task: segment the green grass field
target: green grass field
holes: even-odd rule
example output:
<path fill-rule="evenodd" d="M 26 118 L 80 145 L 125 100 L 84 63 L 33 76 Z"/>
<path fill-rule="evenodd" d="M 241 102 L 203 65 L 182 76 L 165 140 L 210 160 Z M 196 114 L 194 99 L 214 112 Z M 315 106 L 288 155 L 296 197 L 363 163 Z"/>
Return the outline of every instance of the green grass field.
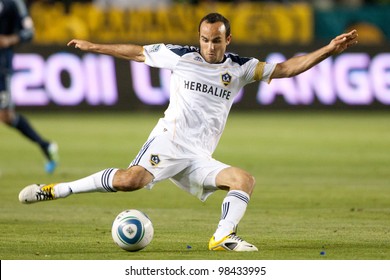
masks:
<path fill-rule="evenodd" d="M 100 193 L 73 195 L 66 199 L 31 205 L 21 205 L 18 200 L 18 193 L 23 187 L 32 183 L 45 183 L 75 180 L 108 167 L 126 167 L 133 159 L 160 115 L 156 113 L 96 113 L 26 114 L 41 133 L 56 140 L 60 146 L 61 164 L 54 175 L 44 174 L 43 158 L 38 149 L 13 130 L 0 125 L 0 259 L 5 260 L 58 260 L 100 260 L 104 259 L 185 260 L 189 259 L 204 260 L 240 259 L 251 260 L 390 260 L 390 112 L 302 112 L 232 113 L 219 146 L 214 156 L 223 162 L 246 169 L 256 177 L 257 186 L 239 229 L 239 235 L 258 246 L 259 252 L 247 253 L 211 252 L 207 250 L 207 244 L 219 219 L 221 202 L 225 194 L 220 190 L 203 203 L 179 189 L 168 181 L 156 185 L 152 191 L 142 190 L 132 193 Z M 123 251 L 113 243 L 110 232 L 112 221 L 119 212 L 129 208 L 136 208 L 146 212 L 153 221 L 155 232 L 154 240 L 145 250 L 134 253 Z"/>

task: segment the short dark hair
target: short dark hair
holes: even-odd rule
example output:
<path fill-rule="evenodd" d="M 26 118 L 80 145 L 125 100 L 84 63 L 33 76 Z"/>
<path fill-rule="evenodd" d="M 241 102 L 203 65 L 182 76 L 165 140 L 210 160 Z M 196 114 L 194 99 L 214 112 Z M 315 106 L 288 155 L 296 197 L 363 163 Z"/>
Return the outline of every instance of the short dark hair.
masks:
<path fill-rule="evenodd" d="M 205 21 L 208 23 L 212 23 L 221 22 L 224 24 L 226 31 L 226 37 L 228 37 L 229 36 L 231 31 L 230 27 L 230 23 L 228 19 L 227 19 L 222 15 L 218 13 L 209 13 L 201 19 L 201 20 L 198 27 L 198 32 L 200 32 L 200 28 L 201 24 Z"/>

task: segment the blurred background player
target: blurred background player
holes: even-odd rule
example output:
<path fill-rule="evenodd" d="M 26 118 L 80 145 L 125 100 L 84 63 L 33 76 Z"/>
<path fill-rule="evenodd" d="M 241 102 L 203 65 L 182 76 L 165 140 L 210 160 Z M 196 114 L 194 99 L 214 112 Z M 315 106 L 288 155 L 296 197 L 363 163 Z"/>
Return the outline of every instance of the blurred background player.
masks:
<path fill-rule="evenodd" d="M 45 170 L 48 174 L 54 172 L 58 162 L 58 148 L 56 143 L 43 139 L 24 116 L 15 112 L 11 96 L 10 82 L 12 73 L 12 61 L 14 52 L 13 47 L 21 43 L 30 41 L 33 37 L 34 33 L 32 20 L 28 13 L 26 6 L 23 0 L 0 0 L 0 120 L 7 125 L 16 129 L 22 133 L 26 137 L 38 145 L 41 149 L 46 159 Z"/>

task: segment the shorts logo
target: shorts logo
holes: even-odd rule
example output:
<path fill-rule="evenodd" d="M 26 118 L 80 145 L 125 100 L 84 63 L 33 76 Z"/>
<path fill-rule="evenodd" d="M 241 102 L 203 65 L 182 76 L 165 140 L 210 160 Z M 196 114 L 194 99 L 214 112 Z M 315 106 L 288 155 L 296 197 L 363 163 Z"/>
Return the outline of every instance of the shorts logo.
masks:
<path fill-rule="evenodd" d="M 227 71 L 226 73 L 222 74 L 221 77 L 222 83 L 226 86 L 228 86 L 230 84 L 232 77 Z"/>
<path fill-rule="evenodd" d="M 157 155 L 152 154 L 150 158 L 150 162 L 152 166 L 157 166 L 160 162 L 159 156 Z"/>

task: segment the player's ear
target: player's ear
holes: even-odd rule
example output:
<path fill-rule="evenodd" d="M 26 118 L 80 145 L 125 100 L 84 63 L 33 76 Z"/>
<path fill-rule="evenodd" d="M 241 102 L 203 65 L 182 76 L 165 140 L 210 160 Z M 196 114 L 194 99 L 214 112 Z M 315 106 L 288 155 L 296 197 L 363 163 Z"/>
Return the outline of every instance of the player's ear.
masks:
<path fill-rule="evenodd" d="M 227 36 L 226 41 L 226 45 L 229 45 L 232 39 L 232 35 L 230 34 L 231 35 Z"/>

